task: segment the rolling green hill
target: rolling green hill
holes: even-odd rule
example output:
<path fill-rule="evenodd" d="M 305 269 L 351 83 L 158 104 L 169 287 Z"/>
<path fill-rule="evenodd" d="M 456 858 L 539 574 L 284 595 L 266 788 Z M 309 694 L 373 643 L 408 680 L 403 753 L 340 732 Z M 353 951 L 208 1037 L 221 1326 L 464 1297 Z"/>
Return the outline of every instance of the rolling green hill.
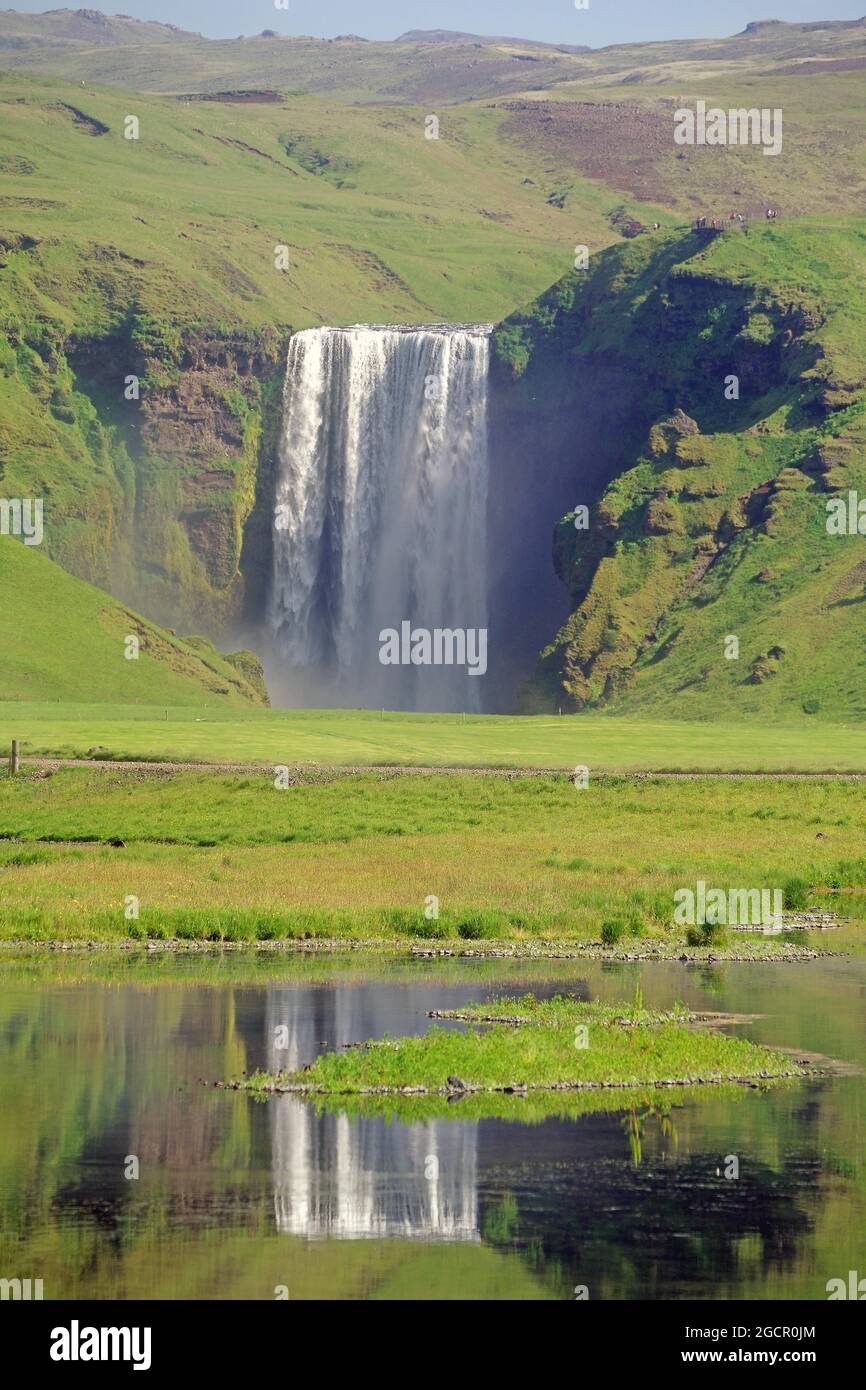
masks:
<path fill-rule="evenodd" d="M 29 259 L 18 264 L 46 297 L 75 310 L 79 331 L 100 330 L 107 320 L 97 281 L 122 262 L 109 297 L 116 304 L 127 281 L 127 300 L 163 320 L 302 327 L 368 319 L 401 321 L 498 317 L 546 285 L 570 263 L 577 222 L 549 203 L 538 160 L 498 137 L 503 117 L 485 109 L 458 109 L 443 117 L 439 140 L 426 140 L 424 108 L 337 108 L 326 99 L 285 95 L 275 102 L 251 104 L 145 96 L 128 89 L 80 87 L 67 82 L 0 75 L 0 229 L 28 240 Z M 621 201 L 611 192 L 586 189 L 586 216 L 595 242 L 615 237 L 607 216 Z M 289 270 L 276 269 L 274 246 L 288 246 Z M 139 119 L 138 139 L 124 138 L 127 114 Z M 10 299 L 11 268 L 2 275 L 4 305 Z"/>
<path fill-rule="evenodd" d="M 203 638 L 182 639 L 156 627 L 103 592 L 71 576 L 40 553 L 16 539 L 0 537 L 0 699 L 135 703 L 234 708 L 268 704 L 259 662 L 249 651 L 225 657 Z M 126 638 L 135 635 L 140 643 L 137 659 L 126 659 Z"/>
<path fill-rule="evenodd" d="M 849 71 L 866 62 L 866 20 L 793 23 L 758 21 L 728 38 L 615 45 L 591 51 L 582 43 L 581 15 L 563 7 L 562 45 L 436 30 L 407 32 L 391 42 L 370 42 L 352 34 L 331 39 L 285 36 L 267 28 L 255 36 L 218 41 L 168 26 L 90 11 L 57 10 L 39 16 L 0 12 L 0 52 L 5 67 L 88 82 L 117 83 L 147 91 L 185 93 L 244 88 L 291 90 L 307 95 L 323 92 L 340 102 L 459 102 L 530 90 L 547 92 L 572 81 L 634 85 L 695 78 L 711 81 L 726 72 L 785 73 L 804 64 L 848 65 Z"/>
<path fill-rule="evenodd" d="M 489 201 L 490 173 L 522 172 L 508 187 L 520 205 L 535 199 L 575 215 L 581 241 L 592 245 L 613 239 L 609 228 L 601 234 L 585 182 L 646 205 L 691 213 L 703 203 L 720 212 L 779 206 L 786 214 L 862 211 L 866 189 L 863 71 L 866 66 L 866 19 L 799 24 L 756 22 L 731 38 L 618 45 L 590 52 L 580 48 L 580 14 L 564 16 L 563 35 L 579 42 L 551 45 L 434 31 L 408 33 L 393 42 L 372 43 L 350 36 L 334 40 L 269 36 L 216 41 L 157 25 L 83 12 L 25 16 L 0 13 L 0 67 L 31 75 L 47 74 L 69 81 L 89 98 L 94 83 L 188 98 L 196 94 L 229 109 L 225 122 L 239 124 L 236 148 L 281 158 L 271 133 L 274 116 L 301 120 L 299 135 L 288 142 L 305 167 L 344 190 L 386 191 L 371 166 L 379 161 L 397 177 L 387 181 L 416 212 L 429 205 L 419 173 L 433 173 L 416 140 L 395 148 L 394 132 L 402 128 L 411 138 L 432 110 L 443 122 L 442 138 L 472 165 L 487 199 L 476 203 L 458 165 L 441 168 L 443 209 L 481 207 L 507 222 L 511 203 Z M 674 110 L 699 98 L 726 107 L 784 109 L 785 151 L 780 159 L 754 159 L 752 149 L 676 148 L 671 139 Z M 396 250 L 380 224 L 372 252 Z M 212 139 L 234 136 L 199 121 Z"/>

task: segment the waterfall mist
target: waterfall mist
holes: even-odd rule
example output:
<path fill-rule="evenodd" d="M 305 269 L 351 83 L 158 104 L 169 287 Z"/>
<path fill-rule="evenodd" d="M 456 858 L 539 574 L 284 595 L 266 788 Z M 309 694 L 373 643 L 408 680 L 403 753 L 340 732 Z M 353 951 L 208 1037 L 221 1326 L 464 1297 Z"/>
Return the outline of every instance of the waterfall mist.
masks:
<path fill-rule="evenodd" d="M 466 665 L 381 664 L 380 632 L 410 623 L 413 629 L 487 629 L 487 408 L 490 328 L 484 325 L 413 328 L 358 326 L 307 330 L 294 335 L 289 346 L 275 500 L 272 581 L 267 615 L 277 659 L 268 681 L 280 702 L 419 710 L 481 710 L 485 676 L 470 674 Z"/>

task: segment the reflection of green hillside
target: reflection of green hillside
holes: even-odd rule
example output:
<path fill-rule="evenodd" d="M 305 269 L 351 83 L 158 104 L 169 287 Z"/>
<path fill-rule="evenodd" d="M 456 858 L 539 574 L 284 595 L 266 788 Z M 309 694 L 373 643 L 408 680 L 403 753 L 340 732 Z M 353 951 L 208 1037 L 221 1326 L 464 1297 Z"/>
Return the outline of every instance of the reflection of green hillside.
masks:
<path fill-rule="evenodd" d="M 211 1095 L 188 1107 L 189 1088 L 196 1083 L 195 1066 L 243 1065 L 243 1048 L 234 1029 L 234 993 L 206 996 L 204 1018 L 200 1012 L 195 1022 L 214 1042 L 181 1058 L 181 1075 L 177 1071 L 177 1051 L 167 1054 L 164 1041 L 184 1029 L 189 994 L 165 989 L 152 996 L 94 988 L 28 990 L 8 985 L 0 994 L 0 1110 L 15 1121 L 5 1126 L 0 1151 L 1 1265 L 26 1258 L 14 1234 L 24 1234 L 26 1250 L 29 1230 L 51 1230 L 49 1248 L 41 1236 L 33 1253 L 43 1263 L 55 1257 L 68 1276 L 67 1260 L 83 1269 L 102 1247 L 87 1226 L 84 1238 L 68 1221 L 70 1208 L 83 1209 L 133 1245 L 159 1214 L 158 1199 L 172 1184 L 171 1169 L 194 1170 L 197 1165 L 244 1166 L 250 1162 L 250 1115 L 238 1106 L 227 1127 Z M 96 1156 L 101 1146 L 114 1132 L 120 1137 L 120 1162 L 108 1170 Z M 138 1155 L 143 1176 L 136 1182 L 124 1179 L 121 1162 L 126 1153 Z M 140 1220 L 141 1198 L 147 1214 Z"/>
<path fill-rule="evenodd" d="M 176 1300 L 274 1300 L 277 1286 L 287 1286 L 290 1300 L 447 1300 L 543 1299 L 556 1296 L 516 1256 L 481 1245 L 430 1245 L 391 1241 L 343 1241 L 315 1242 L 277 1235 L 267 1228 L 268 1211 L 245 1231 L 208 1229 L 192 1242 L 184 1232 L 150 1229 L 111 1267 L 103 1263 L 98 1297 L 169 1298 Z M 63 1277 L 63 1298 L 81 1297 L 92 1292 L 89 1272 L 82 1279 Z"/>
<path fill-rule="evenodd" d="M 88 1132 L 111 1123 L 122 1098 L 125 1079 L 126 1034 L 110 1027 L 107 994 L 81 990 L 72 994 L 41 992 L 36 996 L 6 987 L 0 995 L 0 1036 L 2 1040 L 2 1065 L 0 1069 L 0 1112 L 15 1119 L 4 1124 L 0 1155 L 0 1227 L 7 1232 L 13 1219 L 38 1220 L 46 1215 L 69 1166 L 81 1160 Z"/>
<path fill-rule="evenodd" d="M 73 986 L 86 984 L 131 985 L 138 990 L 207 987 L 221 990 L 228 986 L 327 983 L 343 985 L 369 983 L 371 979 L 407 984 L 418 980 L 421 969 L 425 983 L 454 984 L 463 981 L 477 989 L 484 982 L 500 984 L 505 980 L 576 987 L 586 976 L 586 964 L 576 961 L 488 958 L 424 960 L 423 965 L 408 956 L 404 945 L 392 956 L 383 951 L 374 955 L 329 952 L 284 954 L 245 952 L 227 953 L 215 946 L 188 955 L 150 952 L 144 949 L 111 950 L 95 954 L 82 950 L 51 952 L 4 950 L 0 958 L 0 979 L 4 984 Z"/>
<path fill-rule="evenodd" d="M 559 1168 L 542 1173 L 545 1180 L 556 1184 L 558 1204 L 542 1216 L 528 1207 L 521 1193 L 521 1180 L 503 1176 L 503 1201 L 515 1204 L 505 1238 L 509 1248 L 520 1250 L 537 1269 L 540 1264 L 560 1272 L 568 1284 L 587 1283 L 591 1299 L 612 1299 L 689 1297 L 712 1291 L 715 1296 L 741 1297 L 740 1280 L 753 1282 L 757 1298 L 764 1272 L 774 1265 L 784 1269 L 789 1298 L 792 1279 L 804 1289 L 808 1261 L 802 1260 L 812 1224 L 796 1188 L 771 1168 L 756 1164 L 748 1182 L 741 1178 L 739 1184 L 716 1177 L 710 1154 L 695 1152 L 674 1167 L 658 1158 L 634 1182 L 623 1181 L 623 1172 L 602 1164 L 577 1165 L 569 1174 Z M 484 1223 L 488 1238 L 494 1238 L 496 1224 Z M 623 1202 L 628 1204 L 629 1219 L 623 1222 Z M 503 1208 L 494 1205 L 491 1209 L 497 1217 Z"/>
<path fill-rule="evenodd" d="M 740 1092 L 734 1113 L 727 1097 L 709 1095 L 701 1105 L 677 1105 L 670 1134 L 652 1122 L 640 1126 L 641 1161 L 625 1199 L 619 1186 L 616 1201 L 627 1200 L 631 1217 L 626 1237 L 610 1218 L 604 1195 L 606 1164 L 573 1176 L 568 1194 L 559 1187 L 562 1210 L 578 1209 L 580 1226 L 562 1233 L 558 1220 L 540 1237 L 544 1251 L 587 1279 L 590 1268 L 608 1297 L 694 1297 L 711 1281 L 719 1298 L 823 1299 L 826 1280 L 862 1266 L 866 1213 L 866 1159 L 862 1139 L 866 1126 L 866 1091 L 862 1075 L 773 1087 L 768 1093 Z M 715 971 L 715 1006 L 764 1015 L 736 1032 L 771 1045 L 803 1046 L 863 1066 L 866 1062 L 866 1026 L 860 1002 L 864 985 L 863 965 L 830 960 L 805 973 L 768 968 L 765 974 L 728 966 Z M 623 998 L 639 972 L 649 1007 L 660 1007 L 676 989 L 693 1008 L 705 1000 L 706 973 L 663 966 L 655 968 L 619 967 L 614 976 L 597 970 L 590 987 L 592 997 Z M 715 1174 L 729 1153 L 741 1156 L 741 1176 L 735 1183 Z M 682 1288 L 671 1293 L 664 1276 L 667 1258 L 675 1258 L 682 1272 Z M 528 1241 L 529 1226 L 518 1186 L 517 1244 Z M 673 1250 L 663 1234 L 671 1227 L 686 1234 Z M 503 1191 L 515 1192 L 515 1174 L 502 1174 Z"/>

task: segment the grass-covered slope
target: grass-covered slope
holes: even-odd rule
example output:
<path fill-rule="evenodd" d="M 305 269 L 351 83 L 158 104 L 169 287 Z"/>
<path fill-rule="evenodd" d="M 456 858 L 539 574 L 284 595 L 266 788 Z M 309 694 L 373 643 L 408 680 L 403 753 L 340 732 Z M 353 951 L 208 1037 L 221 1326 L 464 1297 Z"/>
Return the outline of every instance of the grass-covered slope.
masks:
<path fill-rule="evenodd" d="M 6 72 L 0 76 L 0 163 L 5 187 L 0 226 L 39 240 L 29 261 L 15 263 L 60 305 L 76 305 L 79 332 L 99 327 L 105 314 L 94 272 L 109 273 L 117 255 L 141 310 L 165 323 L 227 323 L 300 328 L 322 323 L 494 319 L 550 282 L 570 260 L 567 219 L 546 201 L 542 162 L 499 139 L 500 116 L 494 109 L 465 107 L 441 115 L 438 140 L 425 138 L 425 106 L 336 107 L 325 98 L 280 92 L 274 101 L 250 104 L 145 95 L 130 88 L 96 87 Z M 274 246 L 288 245 L 289 269 L 275 267 Z M 125 138 L 129 115 L 139 118 L 138 138 Z M 80 264 L 94 263 L 90 283 L 79 283 Z"/>
<path fill-rule="evenodd" d="M 866 539 L 827 533 L 827 499 L 866 489 L 866 233 L 858 222 L 802 221 L 701 236 L 646 238 L 629 247 L 603 253 L 585 279 L 576 273 L 498 331 L 498 353 L 514 374 L 538 382 L 554 359 L 569 361 L 578 375 L 600 360 L 619 362 L 642 387 L 634 412 L 644 422 L 643 447 L 623 461 L 602 497 L 580 497 L 590 508 L 589 526 L 574 512 L 562 519 L 555 541 L 556 567 L 573 595 L 574 611 L 543 656 L 531 700 L 687 717 L 805 713 L 843 720 L 866 712 Z"/>
<path fill-rule="evenodd" d="M 237 706 L 268 703 L 259 664 L 250 652 L 227 658 L 202 637 L 184 640 L 153 625 L 101 591 L 71 576 L 34 548 L 8 537 L 0 537 L 0 698 L 7 700 L 34 699 L 135 702 L 196 706 Z M 139 638 L 138 659 L 126 659 L 128 636 Z"/>

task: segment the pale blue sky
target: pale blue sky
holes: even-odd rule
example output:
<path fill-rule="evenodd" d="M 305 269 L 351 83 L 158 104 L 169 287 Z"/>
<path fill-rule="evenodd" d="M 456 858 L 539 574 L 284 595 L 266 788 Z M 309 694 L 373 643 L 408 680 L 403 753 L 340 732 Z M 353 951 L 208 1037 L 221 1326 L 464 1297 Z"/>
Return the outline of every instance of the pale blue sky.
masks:
<path fill-rule="evenodd" d="M 575 11 L 574 0 L 289 0 L 289 11 L 275 9 L 274 0 L 116 0 L 115 5 L 89 2 L 91 7 L 167 22 L 214 37 L 234 37 L 270 28 L 282 33 L 331 37 L 341 33 L 356 33 L 371 39 L 390 39 L 407 30 L 438 28 L 531 38 L 556 43 L 589 44 L 595 47 L 624 42 L 723 36 L 741 31 L 749 21 L 769 17 L 792 21 L 857 18 L 866 12 L 866 0 L 723 0 L 590 0 L 589 11 Z M 41 0 L 20 0 L 9 7 L 33 13 L 60 7 Z M 76 0 L 67 0 L 68 8 L 77 8 Z"/>

